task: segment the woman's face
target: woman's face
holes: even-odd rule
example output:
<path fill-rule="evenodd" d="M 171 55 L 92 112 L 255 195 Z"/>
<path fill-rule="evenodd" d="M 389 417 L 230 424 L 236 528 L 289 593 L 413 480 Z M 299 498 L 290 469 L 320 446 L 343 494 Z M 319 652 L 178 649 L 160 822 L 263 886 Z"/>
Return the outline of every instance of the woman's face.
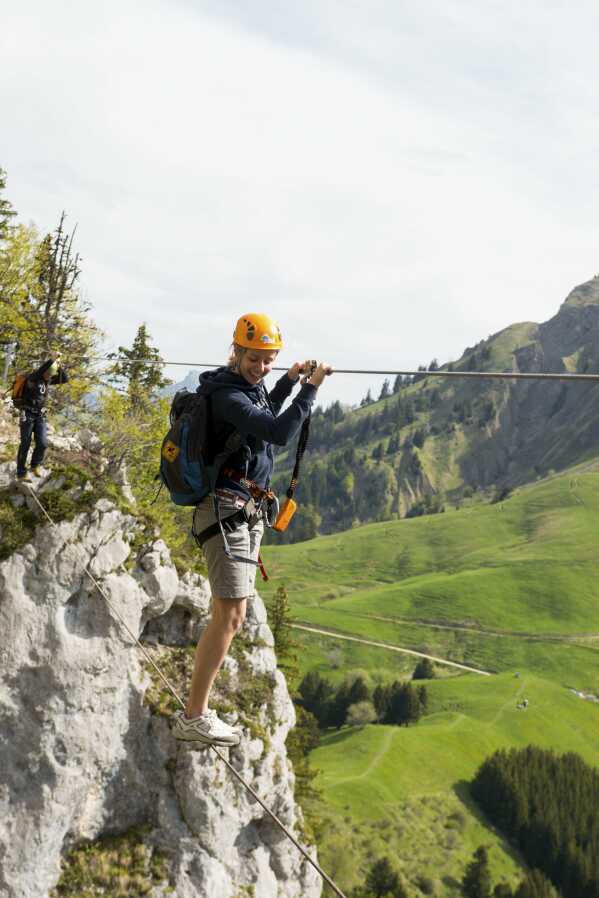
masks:
<path fill-rule="evenodd" d="M 269 374 L 277 358 L 278 352 L 269 350 L 254 350 L 248 349 L 240 355 L 238 364 L 240 375 L 251 384 L 257 384 L 261 382 L 263 378 Z"/>

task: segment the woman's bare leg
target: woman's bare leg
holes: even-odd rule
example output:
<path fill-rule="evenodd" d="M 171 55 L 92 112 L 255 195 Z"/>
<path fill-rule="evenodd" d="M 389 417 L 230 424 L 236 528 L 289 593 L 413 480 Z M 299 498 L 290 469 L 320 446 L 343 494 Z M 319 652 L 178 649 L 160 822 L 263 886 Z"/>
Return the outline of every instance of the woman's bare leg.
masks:
<path fill-rule="evenodd" d="M 186 708 L 186 716 L 189 718 L 198 716 L 206 712 L 213 683 L 226 656 L 233 638 L 241 628 L 245 619 L 247 599 L 220 599 L 213 596 L 211 618 L 203 632 L 197 645 L 190 693 Z"/>

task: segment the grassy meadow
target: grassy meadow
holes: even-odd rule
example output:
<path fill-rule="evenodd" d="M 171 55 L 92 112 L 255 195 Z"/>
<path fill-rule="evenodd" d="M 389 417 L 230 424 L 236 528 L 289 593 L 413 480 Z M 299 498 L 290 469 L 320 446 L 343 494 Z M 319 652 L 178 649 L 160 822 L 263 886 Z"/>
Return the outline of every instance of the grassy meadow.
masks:
<path fill-rule="evenodd" d="M 445 655 L 449 659 L 499 671 L 521 666 L 582 689 L 599 689 L 599 638 L 599 598 L 599 471 L 577 469 L 522 489 L 502 503 L 482 505 L 419 518 L 379 523 L 289 546 L 265 547 L 264 556 L 272 579 L 260 589 L 266 597 L 282 583 L 287 587 L 294 614 L 298 621 L 363 637 Z"/>
<path fill-rule="evenodd" d="M 502 503 L 468 507 L 433 516 L 374 524 L 304 543 L 264 549 L 271 580 L 264 595 L 285 584 L 296 620 L 331 631 L 417 650 L 492 671 L 490 678 L 439 668 L 440 677 L 428 683 L 429 712 L 416 727 L 402 728 L 371 725 L 326 732 L 311 757 L 325 801 L 306 810 L 323 817 L 318 856 L 346 890 L 362 882 L 369 861 L 387 853 L 403 872 L 410 894 L 459 895 L 458 883 L 477 845 L 489 845 L 494 881 L 517 882 L 522 860 L 486 823 L 470 800 L 467 784 L 484 758 L 500 747 L 535 745 L 579 753 L 591 764 L 599 758 L 599 705 L 578 698 L 569 687 L 599 694 L 599 524 L 599 471 L 589 464 L 523 488 Z M 380 648 L 295 630 L 301 673 L 314 669 L 336 682 L 359 671 L 371 684 L 410 676 L 417 659 Z M 527 711 L 516 708 L 524 697 L 530 702 Z"/>

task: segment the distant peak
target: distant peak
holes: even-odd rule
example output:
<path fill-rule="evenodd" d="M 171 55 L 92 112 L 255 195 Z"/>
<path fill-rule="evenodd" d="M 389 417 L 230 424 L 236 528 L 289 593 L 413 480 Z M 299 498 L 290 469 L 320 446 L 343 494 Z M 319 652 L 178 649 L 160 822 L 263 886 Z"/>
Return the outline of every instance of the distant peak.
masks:
<path fill-rule="evenodd" d="M 566 298 L 563 305 L 578 307 L 586 305 L 599 305 L 599 275 L 596 275 L 593 279 L 575 287 Z"/>

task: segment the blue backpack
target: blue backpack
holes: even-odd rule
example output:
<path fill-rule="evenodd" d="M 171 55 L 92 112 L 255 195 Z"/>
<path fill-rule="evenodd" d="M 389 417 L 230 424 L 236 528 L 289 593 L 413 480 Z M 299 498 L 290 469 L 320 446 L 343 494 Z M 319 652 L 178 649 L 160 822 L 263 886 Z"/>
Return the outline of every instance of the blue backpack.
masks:
<path fill-rule="evenodd" d="M 227 457 L 241 447 L 243 439 L 232 427 L 217 436 L 214 432 L 210 397 L 197 392 L 192 393 L 185 389 L 176 393 L 170 408 L 170 429 L 162 441 L 159 477 L 166 486 L 174 503 L 180 506 L 195 506 L 213 490 L 219 471 Z"/>

